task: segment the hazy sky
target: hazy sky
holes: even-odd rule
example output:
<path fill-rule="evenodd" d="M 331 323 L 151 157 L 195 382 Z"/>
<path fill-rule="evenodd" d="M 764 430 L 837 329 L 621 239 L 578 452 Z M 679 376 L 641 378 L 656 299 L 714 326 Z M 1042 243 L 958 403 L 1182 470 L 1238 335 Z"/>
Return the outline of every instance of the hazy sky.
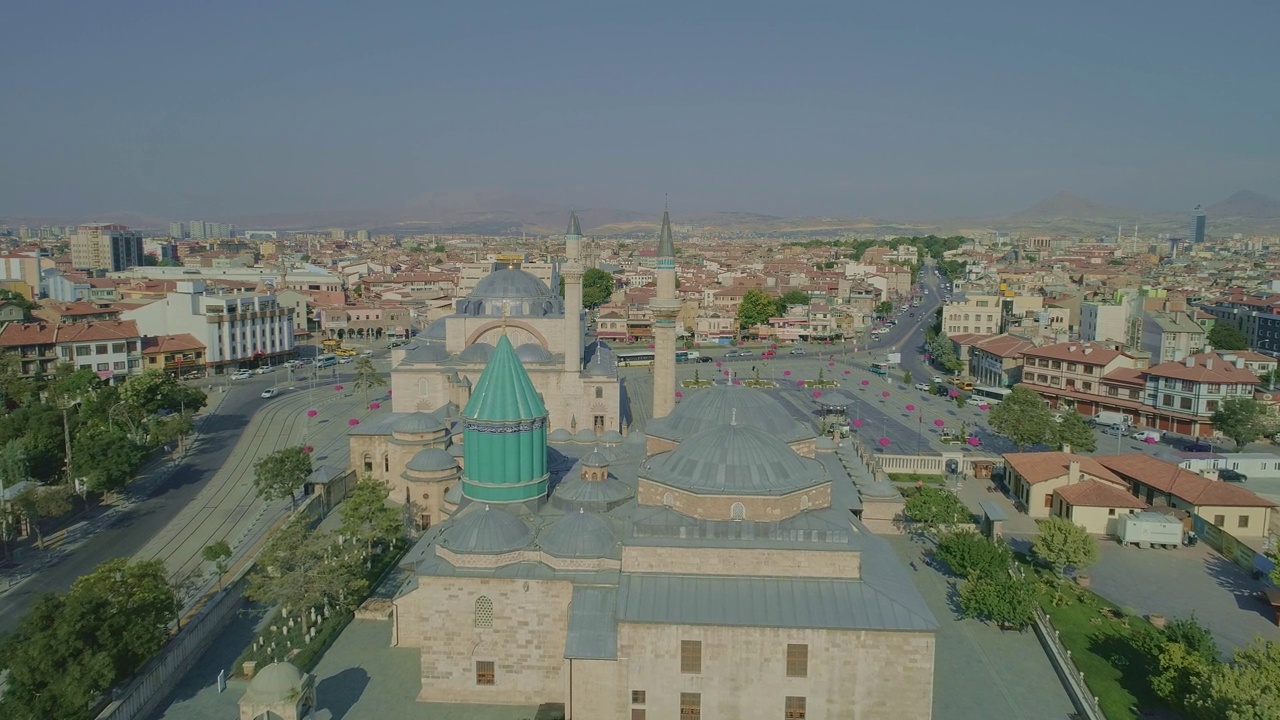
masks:
<path fill-rule="evenodd" d="M 1149 209 L 1177 209 L 1214 202 L 1243 187 L 1280 196 L 1280 61 L 1275 44 L 1280 2 L 1152 0 L 1063 2 L 918 0 L 907 2 L 508 2 L 239 2 L 62 2 L 8 2 L 0 79 L 0 215 L 76 215 L 120 211 L 213 219 L 251 213 L 401 208 L 432 193 L 494 188 L 564 205 L 656 210 L 669 192 L 673 211 L 737 210 L 778 214 L 831 214 L 913 218 L 1007 213 L 1065 188 L 1100 201 Z"/>

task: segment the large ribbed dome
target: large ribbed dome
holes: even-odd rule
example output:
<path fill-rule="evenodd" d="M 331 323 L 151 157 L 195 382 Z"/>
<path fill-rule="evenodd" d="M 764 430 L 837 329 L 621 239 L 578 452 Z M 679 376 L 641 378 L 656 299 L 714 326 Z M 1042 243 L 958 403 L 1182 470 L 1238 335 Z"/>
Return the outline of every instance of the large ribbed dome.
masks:
<path fill-rule="evenodd" d="M 516 355 L 523 363 L 545 363 L 553 360 L 553 355 L 547 350 L 537 343 L 525 343 L 515 348 Z"/>
<path fill-rule="evenodd" d="M 813 430 L 794 419 L 786 409 L 764 392 L 742 386 L 718 385 L 698 390 L 682 400 L 667 417 L 649 422 L 646 434 L 680 442 L 712 426 L 726 424 L 736 420 L 739 426 L 753 426 L 786 443 L 813 438 L 816 434 Z"/>
<path fill-rule="evenodd" d="M 526 547 L 533 539 L 532 531 L 525 522 L 507 512 L 484 505 L 454 519 L 441 535 L 440 544 L 447 549 L 457 553 L 496 554 L 511 552 Z"/>
<path fill-rule="evenodd" d="M 551 299 L 555 296 L 539 278 L 523 270 L 511 269 L 501 269 L 491 273 L 479 281 L 473 291 L 468 295 L 468 299 L 511 299 L 534 300 Z"/>
<path fill-rule="evenodd" d="M 731 424 L 713 427 L 690 437 L 672 452 L 653 457 L 641 468 L 641 475 L 660 483 L 698 494 L 761 495 L 782 495 L 826 482 L 827 478 L 820 463 L 800 456 L 779 439 L 759 428 L 748 425 Z"/>
<path fill-rule="evenodd" d="M 438 362 L 447 358 L 450 354 L 445 347 L 438 343 L 418 343 L 407 351 L 402 362 L 409 363 L 431 363 Z"/>
<path fill-rule="evenodd" d="M 541 531 L 537 542 L 544 551 L 553 556 L 567 558 L 603 558 L 616 554 L 618 539 L 609 523 L 596 514 L 579 511 L 567 514 Z"/>
<path fill-rule="evenodd" d="M 474 362 L 483 363 L 488 361 L 494 351 L 494 346 L 483 342 L 477 342 L 466 348 L 458 355 L 459 360 L 466 362 Z"/>
<path fill-rule="evenodd" d="M 407 470 L 417 472 L 436 472 L 454 470 L 458 465 L 456 459 L 446 450 L 438 448 L 426 448 L 415 454 L 405 466 Z"/>

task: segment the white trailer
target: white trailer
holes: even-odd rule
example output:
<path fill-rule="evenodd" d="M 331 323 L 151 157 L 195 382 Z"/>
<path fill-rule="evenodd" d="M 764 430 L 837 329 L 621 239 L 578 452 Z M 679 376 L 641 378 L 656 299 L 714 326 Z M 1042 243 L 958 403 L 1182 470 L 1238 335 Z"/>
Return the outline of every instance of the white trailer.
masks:
<path fill-rule="evenodd" d="M 1152 512 L 1141 512 L 1120 516 L 1117 533 L 1122 545 L 1134 545 L 1140 548 L 1151 547 L 1161 547 L 1173 550 L 1181 545 L 1183 537 L 1183 525 L 1179 520 L 1160 513 Z"/>

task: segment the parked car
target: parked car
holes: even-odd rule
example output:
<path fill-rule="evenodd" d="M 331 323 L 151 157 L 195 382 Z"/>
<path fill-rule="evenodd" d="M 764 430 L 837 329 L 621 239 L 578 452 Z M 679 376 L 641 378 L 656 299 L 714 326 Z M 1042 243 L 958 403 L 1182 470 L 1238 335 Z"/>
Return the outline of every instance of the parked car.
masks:
<path fill-rule="evenodd" d="M 749 357 L 754 355 L 754 352 L 751 350 L 742 350 L 737 354 L 741 357 Z"/>
<path fill-rule="evenodd" d="M 1133 433 L 1130 437 L 1135 440 L 1143 442 L 1147 442 L 1149 437 L 1152 441 L 1159 442 L 1162 438 L 1162 432 L 1158 430 L 1143 430 Z"/>
<path fill-rule="evenodd" d="M 1222 481 L 1233 482 L 1246 482 L 1248 478 L 1246 474 L 1230 469 L 1225 468 L 1217 470 L 1218 479 Z"/>
<path fill-rule="evenodd" d="M 939 375 L 934 375 L 931 381 L 936 384 L 942 385 L 945 381 L 943 377 Z"/>
<path fill-rule="evenodd" d="M 340 364 L 348 364 L 354 361 L 354 356 L 339 356 L 336 361 Z"/>
<path fill-rule="evenodd" d="M 275 370 L 275 366 L 265 365 L 257 368 L 256 371 L 257 374 L 267 374 L 272 372 Z"/>
<path fill-rule="evenodd" d="M 1186 452 L 1197 453 L 1209 453 L 1213 452 L 1213 448 L 1210 443 L 1202 441 L 1193 441 L 1186 445 L 1185 450 Z"/>
<path fill-rule="evenodd" d="M 1123 436 L 1127 430 L 1127 426 L 1115 425 L 1101 425 L 1103 426 L 1098 426 L 1103 434 L 1115 436 Z"/>
<path fill-rule="evenodd" d="M 273 387 L 265 389 L 261 394 L 260 397 L 264 399 L 268 399 L 277 397 L 280 393 L 280 389 Z"/>
<path fill-rule="evenodd" d="M 731 351 L 726 352 L 723 357 L 727 359 L 735 358 L 740 356 L 740 353 L 737 351 Z"/>
<path fill-rule="evenodd" d="M 372 357 L 374 353 L 373 352 L 372 350 L 365 350 L 360 353 L 360 356 L 365 357 Z"/>
<path fill-rule="evenodd" d="M 928 392 L 931 388 L 931 383 L 920 382 L 919 383 L 915 383 L 914 388 L 921 391 Z"/>
<path fill-rule="evenodd" d="M 980 397 L 976 396 L 971 396 L 966 400 L 966 404 L 973 406 L 980 406 L 984 404 L 989 404 L 989 401 L 985 398 Z"/>
<path fill-rule="evenodd" d="M 231 377 L 232 380 L 239 380 L 251 378 L 253 374 L 251 370 L 239 370 L 232 374 Z"/>
<path fill-rule="evenodd" d="M 407 344 L 408 340 L 392 340 L 388 345 L 388 349 L 399 347 Z"/>
<path fill-rule="evenodd" d="M 798 348 L 792 348 L 789 352 L 789 354 L 794 355 L 806 355 L 806 350 L 803 348 L 796 347 Z"/>

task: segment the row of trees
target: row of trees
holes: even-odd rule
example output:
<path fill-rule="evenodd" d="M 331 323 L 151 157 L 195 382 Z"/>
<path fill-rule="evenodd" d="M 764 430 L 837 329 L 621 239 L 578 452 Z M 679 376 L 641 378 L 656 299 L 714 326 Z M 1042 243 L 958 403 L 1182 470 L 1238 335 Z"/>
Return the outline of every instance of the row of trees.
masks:
<path fill-rule="evenodd" d="M 47 595 L 38 599 L 17 630 L 0 648 L 0 670 L 9 670 L 8 686 L 0 702 L 0 717 L 16 720 L 88 719 L 102 692 L 125 680 L 164 645 L 179 610 L 178 593 L 170 583 L 162 560 L 132 561 L 123 558 L 105 562 L 88 575 L 77 580 L 65 595 Z"/>

